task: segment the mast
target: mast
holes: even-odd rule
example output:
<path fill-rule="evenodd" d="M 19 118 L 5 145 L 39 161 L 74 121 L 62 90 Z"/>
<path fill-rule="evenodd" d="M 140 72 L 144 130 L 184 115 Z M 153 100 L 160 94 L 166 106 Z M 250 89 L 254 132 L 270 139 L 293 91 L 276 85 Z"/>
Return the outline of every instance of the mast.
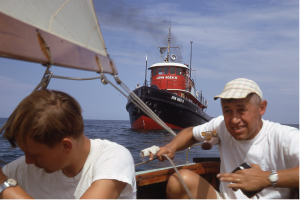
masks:
<path fill-rule="evenodd" d="M 147 73 L 147 53 L 146 55 L 146 62 L 145 75 L 145 79 L 144 86 L 147 86 L 147 79 L 146 81 Z"/>
<path fill-rule="evenodd" d="M 192 69 L 191 68 L 192 54 L 192 45 L 193 41 L 190 41 L 191 45 L 191 49 L 190 60 L 190 79 L 191 77 L 191 73 Z"/>
<path fill-rule="evenodd" d="M 169 52 L 170 46 L 171 34 L 170 36 L 171 30 L 171 24 L 170 22 L 169 34 L 168 39 L 168 43 L 167 56 L 167 62 L 169 62 Z"/>
<path fill-rule="evenodd" d="M 162 55 L 164 51 L 167 50 L 167 56 L 165 60 L 163 61 L 168 62 L 169 62 L 170 58 L 169 52 L 170 54 L 170 48 L 179 48 L 180 50 L 180 47 L 170 47 L 171 35 L 171 24 L 174 23 L 179 23 L 177 22 L 168 21 L 164 21 L 162 22 L 166 22 L 170 24 L 169 31 L 168 42 L 168 46 L 166 47 L 157 47 L 160 48 L 160 51 Z"/>

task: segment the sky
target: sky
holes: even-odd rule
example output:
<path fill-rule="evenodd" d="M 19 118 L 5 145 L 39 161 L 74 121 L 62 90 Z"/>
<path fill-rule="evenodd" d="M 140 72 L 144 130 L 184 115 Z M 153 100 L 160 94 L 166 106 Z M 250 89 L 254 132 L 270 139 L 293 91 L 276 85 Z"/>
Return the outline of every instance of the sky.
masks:
<path fill-rule="evenodd" d="M 191 63 L 192 69 L 192 77 L 195 81 L 196 87 L 209 102 L 206 113 L 213 117 L 220 116 L 222 112 L 219 100 L 214 101 L 213 97 L 221 93 L 226 83 L 237 78 L 247 78 L 253 80 L 259 85 L 268 104 L 264 119 L 285 124 L 299 124 L 299 0 L 253 0 L 249 1 L 231 0 L 174 0 L 170 1 L 154 0 L 108 1 L 94 0 L 94 5 L 106 47 L 108 52 L 118 68 L 120 78 L 132 91 L 138 83 L 142 86 L 145 78 L 146 56 L 147 55 L 147 67 L 162 60 L 157 47 L 166 46 L 170 24 L 164 21 L 171 21 L 171 46 L 179 46 L 180 50 L 171 52 L 182 58 L 182 63 Z M 113 120 L 130 120 L 126 107 L 127 99 L 118 91 L 110 85 L 103 85 L 99 80 L 81 81 L 75 81 L 52 79 L 48 88 L 66 92 L 75 97 L 82 107 L 84 119 Z M 8 117 L 19 102 L 33 90 L 42 78 L 45 68 L 39 64 L 0 58 L 0 117 Z M 52 66 L 53 74 L 58 75 L 76 77 L 96 77 L 97 73 Z M 110 81 L 115 82 L 112 76 L 107 75 Z M 150 71 L 147 71 L 147 78 L 149 82 Z"/>

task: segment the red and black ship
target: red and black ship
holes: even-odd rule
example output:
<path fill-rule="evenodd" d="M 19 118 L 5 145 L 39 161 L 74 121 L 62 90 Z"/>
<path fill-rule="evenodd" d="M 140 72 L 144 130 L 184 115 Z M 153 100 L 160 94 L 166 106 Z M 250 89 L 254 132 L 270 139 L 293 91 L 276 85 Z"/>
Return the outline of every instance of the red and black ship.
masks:
<path fill-rule="evenodd" d="M 172 129 L 181 129 L 202 124 L 213 118 L 204 112 L 208 105 L 208 101 L 202 96 L 202 92 L 198 92 L 195 88 L 194 82 L 191 78 L 190 74 L 191 70 L 186 64 L 175 62 L 176 58 L 175 54 L 169 55 L 170 48 L 180 48 L 178 47 L 170 47 L 170 28 L 169 30 L 168 47 L 160 47 L 160 52 L 162 53 L 167 50 L 167 55 L 164 62 L 154 64 L 148 68 L 151 72 L 150 86 L 148 86 L 146 79 L 144 86 L 136 88 L 133 92 L 143 101 Z M 128 101 L 126 108 L 129 113 L 131 126 L 134 129 L 162 129 L 162 127 L 144 113 L 137 107 L 132 102 Z"/>

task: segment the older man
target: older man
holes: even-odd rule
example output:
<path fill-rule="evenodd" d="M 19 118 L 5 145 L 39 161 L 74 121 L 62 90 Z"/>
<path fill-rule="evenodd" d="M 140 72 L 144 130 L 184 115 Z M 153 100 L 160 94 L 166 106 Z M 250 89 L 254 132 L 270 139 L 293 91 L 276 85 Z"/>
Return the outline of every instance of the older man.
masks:
<path fill-rule="evenodd" d="M 181 174 L 194 197 L 211 199 L 222 198 L 249 198 L 241 191 L 258 191 L 256 197 L 271 198 L 290 198 L 294 188 L 299 188 L 299 131 L 298 129 L 272 122 L 262 119 L 267 107 L 267 101 L 263 99 L 262 93 L 258 85 L 251 80 L 240 78 L 227 83 L 222 93 L 214 98 L 216 99 L 220 98 L 223 115 L 213 119 L 208 123 L 182 130 L 172 141 L 172 142 L 161 148 L 157 155 L 159 160 L 163 162 L 164 158 L 160 155 L 166 154 L 173 159 L 176 151 L 183 150 L 197 142 L 206 140 L 200 133 L 207 131 L 216 131 L 220 141 L 219 147 L 221 162 L 221 173 L 217 175 L 220 181 L 220 192 L 217 192 L 208 182 L 198 175 L 188 170 L 181 170 Z M 167 187 L 167 194 L 169 198 L 188 198 L 187 194 L 179 181 L 175 173 L 169 180 Z M 241 170 L 231 173 L 235 168 L 245 162 L 250 163 L 252 168 Z"/>
<path fill-rule="evenodd" d="M 74 98 L 67 94 L 62 92 L 50 90 L 40 90 L 25 98 L 18 106 L 8 121 L 4 134 L 4 138 L 8 139 L 14 148 L 17 146 L 23 151 L 25 155 L 3 167 L 3 173 L 0 168 L 0 198 L 20 198 L 57 199 L 82 198 L 103 199 L 129 198 L 131 199 L 136 197 L 136 191 L 135 172 L 133 159 L 129 151 L 122 146 L 110 141 L 98 139 L 88 139 L 84 134 L 84 125 L 80 107 L 78 103 Z"/>

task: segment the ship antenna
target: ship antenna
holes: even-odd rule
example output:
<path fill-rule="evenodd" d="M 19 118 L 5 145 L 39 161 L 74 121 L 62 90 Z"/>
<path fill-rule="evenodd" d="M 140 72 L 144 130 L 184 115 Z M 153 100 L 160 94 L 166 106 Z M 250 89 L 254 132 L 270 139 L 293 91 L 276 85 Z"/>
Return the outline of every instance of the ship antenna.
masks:
<path fill-rule="evenodd" d="M 168 63 L 170 59 L 169 55 L 170 49 L 171 33 L 171 24 L 174 23 L 174 24 L 179 22 L 166 21 L 162 21 L 165 22 L 166 22 L 170 24 L 169 31 L 168 41 L 167 54 L 167 61 Z"/>
<path fill-rule="evenodd" d="M 170 47 L 171 35 L 171 24 L 174 23 L 174 24 L 179 22 L 164 21 L 162 22 L 166 22 L 170 24 L 169 31 L 168 42 L 168 46 L 166 47 L 158 47 L 160 50 L 160 52 L 163 59 L 163 54 L 167 48 L 167 56 L 165 60 L 163 61 L 165 62 L 169 62 L 170 58 L 170 48 L 176 48 L 180 49 L 180 47 Z"/>
<path fill-rule="evenodd" d="M 169 53 L 170 43 L 171 37 L 170 33 L 171 29 L 171 22 L 170 24 L 169 31 L 168 42 L 167 55 L 167 60 L 169 63 Z"/>
<path fill-rule="evenodd" d="M 191 77 L 191 73 L 192 69 L 191 68 L 192 54 L 192 45 L 193 41 L 190 41 L 191 45 L 191 49 L 190 60 L 190 79 Z"/>
<path fill-rule="evenodd" d="M 146 55 L 146 63 L 145 76 L 145 81 L 144 86 L 147 86 L 147 78 L 146 80 L 147 74 L 147 53 Z"/>

